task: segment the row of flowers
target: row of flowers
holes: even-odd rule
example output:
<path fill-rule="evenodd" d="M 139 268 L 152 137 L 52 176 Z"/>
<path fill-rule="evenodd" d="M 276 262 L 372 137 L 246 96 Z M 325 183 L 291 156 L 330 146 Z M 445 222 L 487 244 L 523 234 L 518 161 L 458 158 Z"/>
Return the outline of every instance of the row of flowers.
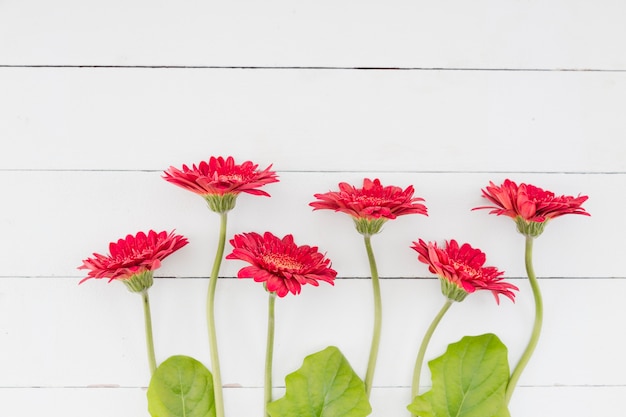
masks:
<path fill-rule="evenodd" d="M 148 292 L 153 283 L 153 274 L 165 258 L 188 244 L 187 238 L 172 232 L 140 232 L 111 243 L 107 255 L 95 253 L 78 267 L 89 271 L 81 283 L 92 278 L 123 282 L 129 290 L 140 294 L 143 300 L 148 360 L 152 376 L 148 391 L 148 409 L 153 417 L 175 417 L 190 415 L 225 417 L 215 318 L 215 291 L 223 258 L 247 263 L 238 272 L 238 278 L 251 278 L 262 284 L 268 295 L 268 323 L 266 347 L 264 415 L 274 417 L 301 416 L 367 416 L 372 410 L 369 400 L 374 378 L 382 328 L 382 307 L 380 283 L 371 238 L 381 231 L 383 224 L 400 216 L 412 214 L 429 215 L 423 198 L 414 196 L 414 187 L 383 186 L 379 179 L 365 178 L 359 187 L 341 182 L 337 191 L 315 194 L 310 206 L 315 210 L 330 210 L 347 214 L 363 238 L 370 266 L 374 308 L 373 326 L 368 365 L 363 377 L 357 375 L 339 349 L 331 346 L 304 359 L 302 368 L 287 376 L 285 397 L 277 400 L 272 399 L 272 375 L 275 298 L 300 293 L 304 285 L 318 286 L 321 281 L 332 285 L 338 274 L 332 267 L 331 260 L 315 246 L 297 245 L 292 233 L 280 238 L 270 232 L 237 234 L 228 239 L 232 249 L 226 254 L 227 215 L 235 208 L 238 195 L 242 193 L 261 196 L 270 196 L 260 188 L 280 180 L 271 165 L 263 170 L 249 160 L 238 165 L 232 157 L 213 157 L 196 165 L 170 168 L 162 175 L 166 181 L 202 196 L 210 209 L 220 216 L 219 242 L 209 280 L 206 301 L 207 328 L 210 350 L 211 370 L 191 357 L 176 355 L 157 365 L 152 337 L 152 324 Z M 486 254 L 467 243 L 460 243 L 453 239 L 440 243 L 417 239 L 411 247 L 417 254 L 417 259 L 440 279 L 444 302 L 424 336 L 415 360 L 411 399 L 407 399 L 408 409 L 414 416 L 439 416 L 455 409 L 454 415 L 481 415 L 487 417 L 505 417 L 509 415 L 508 405 L 519 378 L 535 349 L 540 335 L 543 313 L 541 294 L 532 265 L 532 241 L 543 232 L 550 220 L 568 214 L 589 215 L 582 206 L 588 196 L 560 196 L 529 184 L 519 184 L 507 179 L 500 185 L 491 183 L 482 190 L 482 196 L 490 203 L 473 210 L 488 209 L 490 213 L 510 217 L 526 240 L 525 257 L 527 271 L 535 302 L 534 326 L 528 345 L 514 369 L 510 373 L 504 344 L 493 334 L 466 337 L 456 343 L 451 343 L 444 354 L 431 361 L 432 389 L 424 394 L 420 393 L 420 375 L 430 339 L 439 323 L 453 303 L 462 301 L 470 294 L 483 289 L 492 292 L 497 303 L 501 295 L 513 301 L 518 287 L 504 280 L 504 272 L 493 266 L 486 266 Z M 464 380 L 472 376 L 474 382 Z"/>

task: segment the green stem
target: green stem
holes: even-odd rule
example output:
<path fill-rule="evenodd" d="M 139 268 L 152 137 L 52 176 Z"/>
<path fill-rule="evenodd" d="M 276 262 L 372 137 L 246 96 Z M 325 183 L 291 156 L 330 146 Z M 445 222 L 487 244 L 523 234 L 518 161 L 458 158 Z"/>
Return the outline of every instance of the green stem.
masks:
<path fill-rule="evenodd" d="M 376 263 L 371 245 L 371 239 L 369 235 L 364 235 L 364 240 L 368 256 L 371 273 L 371 278 L 373 290 L 374 304 L 374 327 L 367 370 L 365 380 L 364 380 L 367 397 L 369 398 L 371 392 L 373 379 L 378 353 L 381 335 L 382 319 L 382 305 L 379 278 Z"/>
<path fill-rule="evenodd" d="M 427 347 L 436 328 L 443 317 L 453 303 L 453 300 L 446 298 L 446 301 L 431 323 L 424 336 L 416 359 L 413 377 L 412 388 L 412 394 L 411 398 L 414 399 L 419 393 L 419 387 L 421 371 Z"/>
<path fill-rule="evenodd" d="M 541 331 L 543 318 L 543 304 L 541 292 L 538 283 L 532 264 L 533 236 L 526 236 L 525 255 L 525 260 L 526 270 L 534 297 L 535 307 L 535 317 L 534 324 L 530 339 L 526 348 L 510 377 L 506 391 L 506 403 L 508 404 L 518 381 L 524 369 L 533 353 L 538 342 Z"/>
<path fill-rule="evenodd" d="M 156 363 L 152 328 L 152 324 L 150 306 L 149 298 L 147 289 L 144 289 L 141 293 L 143 303 L 144 317 L 145 330 L 147 349 L 148 359 L 151 376 L 155 372 L 156 368 Z"/>
<path fill-rule="evenodd" d="M 275 321 L 274 316 L 274 310 L 276 295 L 274 292 L 270 292 L 268 302 L 268 318 L 267 337 L 266 354 L 265 373 L 264 396 L 264 415 L 268 417 L 267 406 L 272 400 L 272 368 L 273 358 L 274 336 Z"/>
<path fill-rule="evenodd" d="M 223 391 L 222 386 L 219 359 L 216 332 L 214 306 L 215 292 L 220 268 L 223 257 L 226 238 L 227 213 L 220 213 L 220 230 L 218 246 L 209 283 L 206 307 L 210 353 L 214 390 L 214 397 L 216 417 L 224 417 Z"/>

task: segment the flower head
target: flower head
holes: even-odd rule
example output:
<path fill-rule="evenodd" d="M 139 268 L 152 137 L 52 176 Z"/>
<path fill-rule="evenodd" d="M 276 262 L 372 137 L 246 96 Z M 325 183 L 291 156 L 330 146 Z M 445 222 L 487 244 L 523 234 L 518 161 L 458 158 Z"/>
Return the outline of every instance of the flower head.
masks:
<path fill-rule="evenodd" d="M 319 200 L 308 204 L 315 209 L 328 209 L 348 214 L 352 217 L 359 232 L 368 235 L 374 234 L 379 232 L 384 222 L 390 219 L 394 219 L 398 216 L 410 214 L 420 214 L 427 215 L 427 208 L 422 204 L 423 198 L 413 197 L 414 191 L 413 185 L 404 190 L 396 186 L 382 186 L 378 179 L 371 180 L 365 177 L 362 188 L 357 188 L 344 182 L 339 183 L 339 191 L 333 191 L 313 196 Z"/>
<path fill-rule="evenodd" d="M 499 305 L 499 295 L 503 295 L 514 301 L 515 295 L 512 290 L 519 290 L 515 285 L 502 281 L 503 272 L 492 266 L 483 266 L 486 260 L 485 254 L 478 249 L 474 249 L 466 243 L 459 247 L 458 243 L 453 239 L 446 243 L 446 248 L 439 248 L 435 242 L 426 243 L 421 238 L 418 242 L 413 242 L 412 249 L 419 253 L 418 260 L 429 266 L 429 271 L 437 275 L 440 279 L 444 295 L 452 300 L 461 301 L 470 293 L 480 290 L 491 290 Z"/>
<path fill-rule="evenodd" d="M 544 190 L 533 185 L 522 183 L 518 185 L 507 178 L 502 185 L 496 186 L 492 181 L 486 188 L 481 190 L 483 197 L 495 205 L 477 207 L 472 210 L 491 209 L 490 214 L 503 215 L 510 217 L 516 221 L 519 231 L 523 234 L 534 237 L 539 236 L 549 220 L 567 214 L 591 215 L 580 206 L 589 198 L 585 196 L 556 196 L 553 192 Z"/>
<path fill-rule="evenodd" d="M 318 248 L 306 245 L 298 246 L 294 243 L 293 235 L 289 234 L 281 239 L 267 231 L 262 235 L 253 232 L 235 235 L 230 242 L 234 249 L 225 259 L 238 259 L 251 264 L 238 271 L 238 278 L 252 278 L 257 282 L 264 282 L 267 290 L 276 293 L 280 298 L 290 293 L 299 295 L 302 285 L 309 284 L 319 286 L 318 281 L 324 281 L 333 285 L 337 272 L 330 268 L 332 262 L 322 254 L 318 252 Z"/>
<path fill-rule="evenodd" d="M 211 157 L 208 162 L 202 161 L 196 167 L 195 163 L 190 169 L 187 165 L 183 165 L 182 170 L 172 167 L 165 171 L 163 178 L 167 181 L 204 197 L 213 211 L 222 213 L 234 208 L 236 198 L 239 193 L 246 193 L 254 195 L 270 196 L 267 192 L 259 189 L 259 187 L 278 181 L 276 173 L 270 170 L 271 165 L 263 170 L 258 170 L 258 165 L 246 160 L 241 164 L 236 164 L 232 156 L 225 158 L 221 157 Z"/>
<path fill-rule="evenodd" d="M 164 231 L 158 233 L 150 229 L 147 235 L 143 232 L 139 232 L 134 236 L 129 234 L 125 238 L 109 244 L 109 255 L 94 253 L 92 258 L 85 259 L 79 269 L 89 269 L 88 276 L 80 281 L 80 283 L 92 278 L 108 278 L 110 282 L 114 280 L 121 280 L 128 286 L 131 291 L 139 291 L 148 288 L 152 285 L 152 277 L 153 271 L 159 268 L 162 260 L 174 252 L 188 244 L 188 240 L 184 237 L 173 232 L 168 233 Z"/>

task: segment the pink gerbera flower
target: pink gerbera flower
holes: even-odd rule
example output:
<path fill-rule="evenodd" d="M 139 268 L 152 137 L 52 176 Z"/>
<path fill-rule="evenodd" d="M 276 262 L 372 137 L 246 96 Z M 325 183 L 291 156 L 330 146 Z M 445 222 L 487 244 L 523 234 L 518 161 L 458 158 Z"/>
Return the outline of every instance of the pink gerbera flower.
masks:
<path fill-rule="evenodd" d="M 426 243 L 421 238 L 418 242 L 413 242 L 412 249 L 419 253 L 418 260 L 429 266 L 429 271 L 435 274 L 440 278 L 442 285 L 442 291 L 450 300 L 461 301 L 469 294 L 479 290 L 490 290 L 499 304 L 499 295 L 503 295 L 514 301 L 515 295 L 512 290 L 519 290 L 515 285 L 502 281 L 503 272 L 492 266 L 483 266 L 486 260 L 485 254 L 478 249 L 474 249 L 466 243 L 459 247 L 458 243 L 454 240 L 447 241 L 445 248 L 439 248 L 435 242 Z"/>
<path fill-rule="evenodd" d="M 238 278 L 252 278 L 257 282 L 264 282 L 267 290 L 276 293 L 280 298 L 290 293 L 299 295 L 302 285 L 308 284 L 318 286 L 318 281 L 324 281 L 333 285 L 337 272 L 330 268 L 332 262 L 322 254 L 318 252 L 318 248 L 306 245 L 298 246 L 294 243 L 293 237 L 290 233 L 281 239 L 267 231 L 262 235 L 253 232 L 235 235 L 230 242 L 234 249 L 226 258 L 242 260 L 252 265 L 242 268 L 238 273 Z"/>
<path fill-rule="evenodd" d="M 194 163 L 190 169 L 187 165 L 183 165 L 182 170 L 172 167 L 165 171 L 163 178 L 167 181 L 204 197 L 213 211 L 222 212 L 227 211 L 233 208 L 237 195 L 241 193 L 256 195 L 269 196 L 269 194 L 258 188 L 270 183 L 279 182 L 276 173 L 270 170 L 271 165 L 263 170 L 259 170 L 258 165 L 246 160 L 241 164 L 236 164 L 232 156 L 225 158 L 221 157 L 211 157 L 208 162 L 201 161 L 197 167 Z"/>
<path fill-rule="evenodd" d="M 319 200 L 308 204 L 315 209 L 328 209 L 348 214 L 353 218 L 360 233 L 367 234 L 378 233 L 384 222 L 402 215 L 413 214 L 420 214 L 427 215 L 427 209 L 421 202 L 425 199 L 418 197 L 413 197 L 414 189 L 412 185 L 403 190 L 396 186 L 382 186 L 379 179 L 371 180 L 365 177 L 362 188 L 357 188 L 344 182 L 339 183 L 339 192 L 333 191 L 313 196 Z"/>
<path fill-rule="evenodd" d="M 188 244 L 188 240 L 184 237 L 173 232 L 168 233 L 164 231 L 158 233 L 150 229 L 147 235 L 143 232 L 139 232 L 134 236 L 129 234 L 125 238 L 109 244 L 109 255 L 94 253 L 92 258 L 85 259 L 79 269 L 89 269 L 88 276 L 80 281 L 80 283 L 92 278 L 107 278 L 110 282 L 114 280 L 121 280 L 129 286 L 133 278 L 146 280 L 150 282 L 147 287 L 142 284 L 143 289 L 148 288 L 152 283 L 152 272 L 159 268 L 163 259 Z"/>
<path fill-rule="evenodd" d="M 490 214 L 503 215 L 510 217 L 515 220 L 521 233 L 533 236 L 539 236 L 548 221 L 554 218 L 569 214 L 591 215 L 580 206 L 589 198 L 585 196 L 556 196 L 553 192 L 544 190 L 533 185 L 522 183 L 518 185 L 507 178 L 502 185 L 496 186 L 492 181 L 486 188 L 481 190 L 483 197 L 489 200 L 494 205 L 477 207 L 472 210 L 483 209 L 491 209 Z"/>

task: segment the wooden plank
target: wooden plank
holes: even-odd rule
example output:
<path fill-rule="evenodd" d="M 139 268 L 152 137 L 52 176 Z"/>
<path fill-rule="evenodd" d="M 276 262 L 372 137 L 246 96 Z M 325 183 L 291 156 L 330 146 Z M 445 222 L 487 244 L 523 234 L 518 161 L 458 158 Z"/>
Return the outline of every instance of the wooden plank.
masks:
<path fill-rule="evenodd" d="M 363 71 L 168 69 L 0 68 L 0 130 L 5 149 L 0 155 L 1 169 L 157 170 L 222 154 L 274 164 L 276 169 L 292 171 L 581 172 L 626 172 L 626 121 L 619 110 L 626 105 L 626 73 L 459 71 Z"/>
<path fill-rule="evenodd" d="M 489 210 L 475 211 L 470 209 L 486 204 L 480 190 L 491 182 L 501 183 L 506 177 L 540 186 L 560 194 L 591 196 L 584 205 L 592 216 L 566 216 L 553 221 L 535 244 L 535 269 L 541 277 L 624 277 L 624 271 L 615 262 L 598 262 L 598 259 L 619 259 L 623 251 L 622 231 L 626 229 L 626 221 L 621 210 L 623 196 L 614 190 L 626 189 L 626 175 L 548 174 L 495 174 L 375 173 L 368 172 L 330 173 L 279 172 L 280 182 L 265 187 L 271 198 L 240 195 L 236 208 L 228 216 L 228 238 L 236 233 L 269 231 L 279 236 L 291 233 L 298 244 L 317 245 L 333 262 L 334 267 L 342 277 L 368 277 L 370 273 L 362 238 L 356 231 L 348 215 L 324 210 L 314 212 L 308 204 L 315 200 L 314 194 L 338 189 L 338 183 L 342 181 L 361 186 L 364 177 L 379 177 L 384 185 L 415 186 L 415 195 L 425 198 L 430 216 L 415 215 L 403 216 L 386 224 L 382 232 L 372 238 L 381 277 L 412 277 L 429 275 L 410 246 L 419 239 L 442 241 L 450 238 L 469 243 L 488 253 L 488 261 L 514 277 L 525 276 L 524 259 L 524 238 L 517 232 L 512 219 L 487 214 Z M 207 276 L 216 249 L 219 218 L 209 210 L 201 197 L 168 183 L 161 178 L 162 172 L 74 172 L 0 171 L 1 194 L 9 204 L 2 207 L 0 222 L 5 237 L 0 242 L 0 253 L 5 254 L 0 276 L 61 276 L 82 277 L 76 267 L 94 252 L 106 252 L 110 242 L 142 230 L 175 230 L 190 239 L 190 244 L 166 261 L 157 275 L 194 277 Z M 241 265 L 233 260 L 223 264 L 222 276 L 235 276 Z"/>
<path fill-rule="evenodd" d="M 329 1 L 296 3 L 284 0 L 226 3 L 191 1 L 161 1 L 158 5 L 147 0 L 128 2 L 117 0 L 90 2 L 89 7 L 77 0 L 64 0 L 34 5 L 25 2 L 5 1 L 0 5 L 0 64 L 27 65 L 269 66 L 459 68 L 626 69 L 626 58 L 622 52 L 626 31 L 623 24 L 626 8 L 623 2 L 608 0 L 590 2 L 582 0 L 523 1 L 478 0 L 470 2 L 396 0 L 382 4 L 352 0 L 339 4 Z"/>
<path fill-rule="evenodd" d="M 13 389 L 2 388 L 0 392 L 0 399 L 3 404 L 3 410 L 13 417 L 27 417 L 55 410 L 67 417 L 82 417 L 86 415 L 93 417 L 149 417 L 146 407 L 145 390 L 138 388 L 113 388 Z M 513 398 L 510 410 L 515 417 L 547 417 L 557 415 L 566 415 L 572 417 L 585 417 L 598 414 L 607 415 L 618 413 L 621 408 L 621 400 L 626 394 L 626 387 L 520 387 Z M 372 402 L 374 409 L 370 417 L 383 417 L 408 415 L 404 406 L 409 396 L 409 389 L 374 388 L 372 392 Z M 226 411 L 228 415 L 238 416 L 259 414 L 262 409 L 262 389 L 225 389 Z"/>
<path fill-rule="evenodd" d="M 3 354 L 0 358 L 0 387 L 72 387 L 103 386 L 146 387 L 149 380 L 140 297 L 127 291 L 120 283 L 89 282 L 79 286 L 74 278 L 1 279 L 0 338 Z M 545 315 L 543 332 L 537 349 L 520 381 L 522 386 L 626 386 L 626 374 L 617 370 L 626 369 L 625 341 L 620 332 L 614 331 L 616 318 L 626 317 L 626 307 L 620 300 L 626 288 L 625 279 L 541 279 L 540 284 L 544 295 Z M 364 375 L 372 329 L 371 283 L 366 279 L 337 281 L 335 286 L 305 287 L 300 295 L 277 300 L 274 384 L 282 387 L 285 375 L 299 368 L 305 356 L 331 345 L 339 347 L 358 375 Z M 375 387 L 409 387 L 420 339 L 444 301 L 436 279 L 384 279 L 381 285 L 383 300 L 383 335 L 374 382 Z M 267 297 L 261 285 L 250 280 L 221 279 L 217 290 L 217 327 L 223 383 L 228 386 L 263 387 Z M 504 299 L 498 307 L 490 293 L 474 294 L 452 307 L 434 334 L 426 356 L 428 361 L 443 353 L 447 345 L 466 335 L 494 333 L 509 347 L 509 361 L 515 364 L 526 344 L 533 320 L 532 296 L 527 281 L 514 280 L 521 289 L 515 304 Z M 150 291 L 157 359 L 160 363 L 171 355 L 182 354 L 193 356 L 210 367 L 205 319 L 206 279 L 158 279 Z M 421 374 L 425 387 L 431 379 L 426 367 Z"/>

